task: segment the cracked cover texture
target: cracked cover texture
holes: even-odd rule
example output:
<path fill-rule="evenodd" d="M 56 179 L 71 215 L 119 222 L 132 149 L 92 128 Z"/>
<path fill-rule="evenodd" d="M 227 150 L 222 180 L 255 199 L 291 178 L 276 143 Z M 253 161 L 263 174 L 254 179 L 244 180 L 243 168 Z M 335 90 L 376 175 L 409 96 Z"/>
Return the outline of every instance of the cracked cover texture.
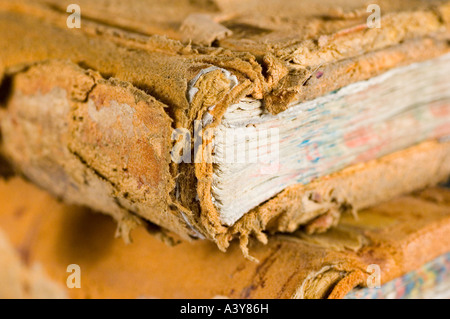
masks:
<path fill-rule="evenodd" d="M 377 264 L 381 271 L 381 285 L 417 268 L 450 250 L 450 190 L 445 188 L 431 188 L 384 203 L 360 212 L 358 220 L 349 214 L 345 214 L 339 226 L 324 234 L 308 235 L 298 232 L 290 234 L 273 236 L 266 246 L 256 242 L 252 246 L 253 254 L 260 260 L 259 264 L 248 261 L 241 254 L 237 245 L 233 244 L 226 254 L 217 250 L 214 244 L 208 241 L 183 242 L 171 247 L 146 234 L 142 227 L 135 230 L 135 243 L 127 247 L 122 240 L 112 238 L 116 227 L 109 217 L 78 207 L 65 205 L 57 201 L 46 192 L 18 177 L 0 181 L 0 224 L 6 241 L 0 241 L 0 248 L 10 253 L 0 255 L 0 267 L 7 267 L 13 273 L 17 273 L 21 263 L 30 266 L 41 265 L 41 271 L 35 280 L 44 286 L 59 287 L 53 296 L 67 296 L 73 298 L 210 298 L 220 296 L 236 298 L 342 298 L 357 285 L 365 286 L 369 274 L 368 265 Z M 81 271 L 81 289 L 65 289 L 68 264 L 79 264 Z M 9 284 L 20 290 L 20 282 L 12 280 Z M 6 262 L 13 254 L 17 263 Z M 6 290 L 1 286 L 0 295 Z M 10 245 L 1 245 L 8 240 Z"/>
<path fill-rule="evenodd" d="M 178 164 L 169 161 L 167 149 L 171 147 L 168 129 L 183 127 L 193 131 L 193 121 L 201 118 L 210 105 L 215 105 L 211 127 L 217 126 L 227 107 L 246 96 L 264 100 L 268 112 L 279 113 L 293 102 L 313 98 L 353 82 L 369 78 L 393 67 L 425 60 L 448 52 L 450 7 L 447 1 L 409 1 L 403 2 L 381 1 L 383 28 L 370 30 L 365 23 L 368 15 L 364 1 L 297 2 L 281 1 L 247 1 L 244 6 L 240 1 L 133 1 L 125 3 L 118 1 L 79 1 L 82 8 L 82 29 L 66 29 L 66 1 L 15 1 L 1 0 L 0 5 L 0 29 L 4 35 L 1 39 L 0 68 L 4 91 L 7 83 L 13 83 L 2 100 L 12 109 L 17 101 L 36 102 L 36 90 L 54 94 L 49 99 L 67 107 L 68 117 L 53 126 L 37 113 L 34 131 L 48 133 L 49 138 L 31 143 L 30 137 L 38 136 L 31 131 L 10 140 L 8 157 L 13 157 L 12 149 L 30 152 L 33 162 L 27 166 L 25 153 L 15 152 L 16 166 L 33 176 L 60 197 L 71 197 L 70 192 L 63 192 L 74 183 L 49 184 L 38 174 L 42 159 L 32 148 L 44 144 L 53 160 L 58 160 L 55 152 L 62 151 L 71 160 L 45 168 L 53 173 L 78 178 L 75 184 L 80 190 L 71 200 L 112 214 L 119 222 L 119 232 L 127 237 L 129 229 L 148 220 L 187 238 L 204 237 L 214 240 L 220 249 L 225 249 L 233 237 L 240 237 L 244 251 L 250 235 L 266 242 L 263 230 L 290 230 L 324 213 L 302 205 L 295 215 L 290 207 L 309 189 L 300 185 L 286 190 L 258 208 L 231 228 L 222 226 L 211 198 L 212 163 Z M 345 205 L 356 209 L 411 190 L 409 183 L 375 183 L 380 191 L 369 200 L 377 173 L 370 164 L 367 169 L 350 170 L 365 192 L 357 192 L 349 186 L 343 199 L 352 198 Z M 424 154 L 422 160 L 444 169 L 417 173 L 415 188 L 426 187 L 449 175 L 445 163 L 449 146 L 435 146 L 411 152 Z M 187 98 L 188 83 L 200 70 L 211 66 L 227 69 L 238 78 L 239 84 L 230 90 L 230 81 L 219 69 L 203 75 L 196 84 L 198 91 L 191 103 Z M 83 195 L 85 178 L 98 193 L 101 200 L 96 202 Z M 320 194 L 329 186 L 327 179 L 341 180 L 337 175 L 313 184 Z M 400 179 L 415 172 L 417 167 L 401 166 L 403 170 L 394 172 Z M 51 138 L 63 139 L 64 151 L 50 143 Z M 112 129 L 101 126 L 106 117 L 114 124 Z M 210 35 L 195 32 L 209 25 Z M 411 153 L 395 155 L 406 162 Z M 23 120 L 26 114 L 18 112 L 15 120 Z M 127 157 L 142 154 L 143 161 Z M 319 79 L 313 76 L 316 71 L 325 74 Z M 142 140 L 154 141 L 152 145 L 143 145 Z M 64 77 L 73 74 L 73 84 Z M 2 116 L 2 131 L 8 118 Z M 100 150 L 92 147 L 95 143 L 102 145 Z M 61 169 L 69 161 L 75 165 Z M 103 119 L 96 124 L 88 119 Z M 201 15 L 201 19 L 193 19 L 191 15 Z M 152 132 L 149 124 L 159 129 Z"/>

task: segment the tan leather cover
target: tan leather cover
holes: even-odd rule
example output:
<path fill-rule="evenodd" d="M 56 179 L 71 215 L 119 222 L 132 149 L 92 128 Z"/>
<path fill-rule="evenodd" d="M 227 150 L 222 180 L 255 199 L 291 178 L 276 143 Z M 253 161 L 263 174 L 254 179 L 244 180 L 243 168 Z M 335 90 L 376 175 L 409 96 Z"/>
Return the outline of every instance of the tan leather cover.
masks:
<path fill-rule="evenodd" d="M 261 229 L 290 229 L 304 217 L 298 215 L 278 226 L 275 214 L 272 221 L 257 214 L 240 221 L 232 228 L 223 226 L 210 197 L 213 167 L 211 163 L 176 164 L 168 159 L 170 144 L 157 144 L 154 140 L 169 141 L 169 128 L 186 128 L 193 132 L 193 121 L 201 118 L 210 105 L 217 105 L 211 113 L 213 120 L 208 128 L 218 125 L 228 106 L 246 96 L 264 100 L 268 112 L 277 113 L 287 108 L 292 102 L 310 99 L 353 82 L 369 78 L 396 66 L 426 60 L 448 52 L 450 10 L 448 1 L 406 1 L 399 4 L 389 1 L 381 1 L 383 28 L 369 29 L 365 23 L 368 15 L 365 1 L 292 2 L 288 1 L 250 1 L 243 5 L 238 1 L 174 1 L 169 3 L 156 1 L 79 1 L 82 12 L 82 29 L 68 29 L 66 8 L 70 1 L 53 1 L 1 0 L 0 5 L 0 67 L 2 82 L 1 105 L 17 110 L 15 120 L 24 121 L 27 115 L 16 106 L 36 103 L 38 95 L 45 91 L 49 100 L 55 101 L 55 94 L 66 95 L 69 113 L 55 119 L 64 123 L 52 126 L 40 118 L 31 125 L 30 131 L 15 135 L 12 117 L 1 116 L 6 154 L 26 175 L 61 197 L 70 200 L 67 190 L 71 189 L 73 202 L 89 205 L 113 215 L 119 222 L 119 233 L 127 237 L 128 231 L 137 224 L 151 221 L 185 238 L 198 237 L 211 239 L 223 250 L 233 238 L 240 236 L 244 250 L 250 234 L 265 242 Z M 113 120 L 111 114 L 131 110 L 136 114 L 131 125 L 134 131 L 122 142 L 116 132 L 124 130 L 124 118 Z M 87 121 L 84 113 L 93 102 L 96 108 L 95 112 L 111 119 L 110 130 Z M 201 76 L 195 85 L 198 91 L 190 102 L 187 92 L 189 82 L 203 69 L 212 66 L 218 68 Z M 85 180 L 102 194 L 102 199 L 96 204 L 83 194 Z M 417 188 L 435 183 L 438 178 L 430 173 L 411 177 L 423 181 Z M 38 139 L 39 135 L 62 139 L 60 147 L 50 148 L 50 140 Z M 48 159 L 56 159 L 68 145 L 73 151 L 56 164 Z M 229 71 L 237 77 L 239 84 L 233 87 L 223 70 Z M 133 161 L 128 172 L 128 155 L 143 154 L 142 161 Z M 63 164 L 71 162 L 81 169 L 65 169 Z M 276 202 L 279 210 L 289 210 L 282 200 Z M 371 180 L 365 182 L 366 195 L 374 184 Z M 444 158 L 427 157 L 438 166 Z M 408 187 L 395 189 L 394 194 L 412 190 Z M 320 80 L 312 76 L 316 71 L 325 73 Z M 356 198 L 350 205 L 359 208 L 363 206 Z M 151 132 L 149 123 L 155 123 L 159 132 Z M 49 176 L 62 184 L 50 186 Z M 406 169 L 400 175 L 407 176 L 416 171 Z M 150 147 L 141 147 L 146 140 L 154 142 Z M 97 150 L 93 145 L 100 140 L 103 146 Z M 78 143 L 77 133 L 87 139 Z M 142 107 L 150 110 L 148 116 L 143 114 Z M 110 147 L 125 142 L 127 147 Z M 36 152 L 37 146 L 43 146 L 43 153 Z M 21 151 L 30 151 L 33 156 L 29 157 Z M 36 144 L 32 144 L 31 136 L 36 137 Z M 203 27 L 209 34 L 198 32 Z"/>
<path fill-rule="evenodd" d="M 220 296 L 234 298 L 341 298 L 357 285 L 366 285 L 368 277 L 373 271 L 367 267 L 374 264 L 380 266 L 380 280 L 382 284 L 419 267 L 423 264 L 450 250 L 450 189 L 432 188 L 407 196 L 403 196 L 359 213 L 357 219 L 346 213 L 338 227 L 324 234 L 308 235 L 301 233 L 278 235 L 271 237 L 267 245 L 256 243 L 251 247 L 260 264 L 245 260 L 236 244 L 225 253 L 219 252 L 211 241 L 182 242 L 170 248 L 140 228 L 135 230 L 134 243 L 127 245 L 121 240 L 112 238 L 116 227 L 110 217 L 72 206 L 66 206 L 35 186 L 17 177 L 0 183 L 0 226 L 5 236 L 14 248 L 6 248 L 10 254 L 0 254 L 0 275 L 6 275 L 5 268 L 10 269 L 8 281 L 2 281 L 0 296 L 10 296 L 13 291 L 22 287 L 15 276 L 20 263 L 29 269 L 40 264 L 40 279 L 48 285 L 61 288 L 56 296 L 65 296 L 73 298 L 211 298 Z M 66 272 L 69 264 L 80 265 L 80 288 L 66 288 L 66 281 L 71 272 Z M 18 257 L 13 262 L 9 258 L 14 252 Z"/>

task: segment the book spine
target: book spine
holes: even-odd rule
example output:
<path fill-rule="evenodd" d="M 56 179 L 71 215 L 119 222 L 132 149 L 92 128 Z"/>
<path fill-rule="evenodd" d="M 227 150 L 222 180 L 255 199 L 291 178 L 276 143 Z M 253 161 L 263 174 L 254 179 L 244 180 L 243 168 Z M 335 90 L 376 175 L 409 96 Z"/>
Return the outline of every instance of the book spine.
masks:
<path fill-rule="evenodd" d="M 70 62 L 50 61 L 37 64 L 15 74 L 10 80 L 11 91 L 6 104 L 6 110 L 1 118 L 2 152 L 27 178 L 67 202 L 86 206 L 111 215 L 118 221 L 118 233 L 127 239 L 130 228 L 146 219 L 186 237 L 189 231 L 179 214 L 172 212 L 170 206 L 171 200 L 170 193 L 175 186 L 170 172 L 171 120 L 164 110 L 165 105 L 126 82 L 111 79 L 105 80 L 98 73 L 84 69 Z"/>

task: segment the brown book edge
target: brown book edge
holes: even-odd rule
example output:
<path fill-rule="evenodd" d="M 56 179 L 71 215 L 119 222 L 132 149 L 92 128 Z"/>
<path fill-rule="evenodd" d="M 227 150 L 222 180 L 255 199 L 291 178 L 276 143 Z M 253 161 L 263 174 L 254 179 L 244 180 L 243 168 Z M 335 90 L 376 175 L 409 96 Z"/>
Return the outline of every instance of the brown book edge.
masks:
<path fill-rule="evenodd" d="M 1 274 L 7 274 L 3 269 L 9 269 L 9 275 L 24 271 L 33 273 L 32 269 L 40 269 L 36 279 L 25 281 L 31 284 L 38 282 L 41 287 L 49 287 L 41 297 L 98 298 L 211 298 L 219 296 L 231 298 L 342 298 L 357 285 L 365 286 L 370 273 L 368 266 L 375 264 L 381 268 L 380 279 L 383 284 L 412 270 L 450 250 L 450 189 L 432 188 L 410 195 L 401 197 L 360 212 L 358 219 L 346 213 L 337 227 L 323 234 L 310 235 L 300 232 L 273 236 L 267 245 L 253 244 L 252 251 L 261 262 L 257 264 L 244 259 L 235 244 L 225 253 L 219 252 L 210 241 L 185 242 L 169 247 L 148 234 L 142 228 L 135 230 L 134 243 L 127 245 L 122 241 L 113 238 L 115 226 L 109 217 L 81 208 L 62 204 L 43 191 L 17 177 L 0 181 L 0 227 L 13 248 L 6 248 L 3 239 L 0 248 L 10 253 L 0 255 Z M 73 264 L 80 265 L 81 288 L 67 288 L 66 281 L 72 273 L 67 267 Z M 2 285 L 0 294 L 13 297 L 14 290 Z M 22 276 L 9 276 L 11 287 L 18 287 L 14 279 Z M 32 296 L 18 293 L 19 298 Z"/>
<path fill-rule="evenodd" d="M 159 99 L 155 103 L 166 112 L 173 121 L 172 127 L 191 127 L 195 114 L 203 114 L 206 110 L 205 99 L 210 98 L 208 89 L 214 81 L 220 78 L 224 83 L 228 83 L 221 72 L 210 72 L 199 81 L 199 92 L 191 105 L 187 103 L 185 93 L 188 80 L 192 79 L 199 70 L 207 66 L 214 65 L 227 69 L 238 70 L 241 83 L 222 99 L 217 101 L 215 120 L 212 125 L 216 125 L 229 104 L 248 94 L 258 95 L 263 82 L 260 65 L 247 55 L 235 52 L 232 57 L 223 55 L 215 48 L 189 48 L 173 41 L 156 37 L 145 38 L 148 42 L 143 46 L 141 37 L 135 37 L 129 33 L 88 21 L 86 28 L 77 33 L 65 30 L 60 19 L 62 14 L 51 10 L 39 8 L 28 9 L 29 2 L 23 1 L 18 5 L 9 6 L 7 2 L 2 8 L 4 13 L 1 27 L 9 30 L 8 35 L 17 40 L 12 40 L 5 37 L 6 50 L 2 51 L 2 66 L 10 76 L 19 69 L 19 73 L 37 61 L 49 59 L 70 59 L 84 66 L 95 69 L 104 75 L 113 75 L 151 93 Z M 213 239 L 223 249 L 227 247 L 230 240 L 236 235 L 241 237 L 244 247 L 247 240 L 247 234 L 252 233 L 254 229 L 248 229 L 246 235 L 242 236 L 237 232 L 222 226 L 209 195 L 212 166 L 207 163 L 195 164 L 195 171 L 192 165 L 178 165 L 172 164 L 163 168 L 171 173 L 166 175 L 168 181 L 159 186 L 168 190 L 165 197 L 170 198 L 159 214 L 150 214 L 144 217 L 187 238 L 198 235 Z M 369 54 L 375 64 L 369 63 L 374 67 L 350 79 L 346 79 L 343 84 L 376 74 L 394 66 L 402 59 L 412 62 L 418 61 L 442 54 L 448 51 L 448 46 L 438 38 L 407 41 L 392 48 Z M 343 60 L 331 67 L 331 73 L 339 75 L 349 63 L 367 63 L 368 55 L 362 55 L 351 61 Z M 127 214 L 119 216 L 119 220 L 126 220 L 120 225 L 123 233 L 127 233 L 140 219 L 135 217 L 130 209 Z M 103 162 L 86 163 L 97 172 L 105 166 Z M 407 50 L 419 44 L 429 44 L 429 50 Z M 28 48 L 23 47 L 17 39 L 26 34 Z M 175 75 L 172 80 L 162 79 L 159 75 L 167 72 Z M 234 229 L 246 229 L 247 222 L 239 222 Z M 175 185 L 182 189 L 180 199 L 176 198 Z M 122 63 L 127 60 L 140 62 L 135 65 Z M 193 199 L 199 194 L 200 205 Z M 140 96 L 151 98 L 148 94 L 140 92 Z M 251 225 L 259 222 L 258 218 L 251 220 Z M 257 237 L 264 241 L 264 237 L 257 231 Z M 328 83 L 335 83 L 331 74 Z M 121 196 L 129 193 L 120 189 Z M 279 63 L 275 61 L 272 67 L 277 68 Z M 47 22 L 42 22 L 42 18 L 49 18 Z M 124 47 L 135 49 L 123 51 Z M 189 117 L 184 115 L 189 108 Z M 113 171 L 115 167 L 105 167 Z M 124 85 L 128 83 L 118 81 Z"/>

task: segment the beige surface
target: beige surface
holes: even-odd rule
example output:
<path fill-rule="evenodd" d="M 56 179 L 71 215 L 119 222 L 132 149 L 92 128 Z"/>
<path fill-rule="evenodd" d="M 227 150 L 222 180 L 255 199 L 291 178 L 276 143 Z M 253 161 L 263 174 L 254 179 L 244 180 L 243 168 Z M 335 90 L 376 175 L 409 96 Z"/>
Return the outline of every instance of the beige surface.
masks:
<path fill-rule="evenodd" d="M 57 299 L 67 298 L 67 292 L 62 284 L 52 280 L 43 270 L 41 265 L 35 262 L 31 263 L 20 249 L 15 249 L 4 234 L 0 231 L 0 299 L 24 299 L 37 298 L 42 299 L 59 298 Z"/>
<path fill-rule="evenodd" d="M 43 60 L 69 60 L 80 67 L 77 72 L 96 74 L 98 81 L 105 83 L 120 83 L 151 103 L 149 107 L 161 116 L 159 124 L 168 129 L 167 117 L 171 119 L 171 128 L 183 127 L 193 131 L 193 120 L 201 118 L 209 106 L 214 105 L 212 126 L 217 125 L 228 106 L 246 96 L 264 100 L 267 110 L 273 113 L 281 112 L 293 101 L 311 98 L 350 83 L 373 76 L 393 67 L 438 56 L 448 51 L 449 20 L 450 12 L 448 2 L 407 1 L 397 4 L 390 1 L 382 1 L 382 29 L 367 29 L 364 23 L 368 14 L 362 1 L 321 2 L 309 1 L 295 3 L 286 1 L 261 2 L 249 1 L 245 6 L 235 1 L 195 2 L 165 2 L 145 1 L 124 4 L 118 1 L 82 2 L 82 29 L 67 29 L 66 22 L 65 2 L 43 1 L 17 1 L 1 0 L 0 5 L 0 60 L 4 89 L 2 103 L 13 102 L 9 97 L 20 92 L 6 84 L 16 76 L 31 76 L 31 82 L 38 83 L 50 75 L 64 74 L 62 69 L 41 70 Z M 109 184 L 102 189 L 112 204 L 102 210 L 116 215 L 124 234 L 139 220 L 134 215 L 161 225 L 183 236 L 203 236 L 216 242 L 224 250 L 233 237 L 240 236 L 244 248 L 250 234 L 262 224 L 260 216 L 237 224 L 236 229 L 246 230 L 243 235 L 222 225 L 210 197 L 212 164 L 179 165 L 163 162 L 169 154 L 162 152 L 162 161 L 147 158 L 135 166 L 138 177 L 133 182 L 144 176 L 142 184 L 153 190 L 146 166 L 158 167 L 167 172 L 157 186 L 164 194 L 150 200 L 151 205 L 141 199 L 145 196 L 132 187 L 129 193 L 123 183 L 128 178 L 118 170 L 127 166 L 126 156 L 140 150 L 137 144 L 131 143 L 132 150 L 93 151 L 88 140 L 83 146 L 86 153 L 79 161 L 83 167 L 77 174 L 87 171 L 100 173 L 99 184 L 116 179 L 116 189 Z M 212 42 L 213 46 L 200 45 L 183 32 L 185 19 L 195 13 L 208 15 L 202 21 L 219 24 L 230 30 Z M 199 89 L 191 103 L 187 98 L 188 83 L 203 69 L 211 66 L 226 69 L 235 75 L 240 83 L 230 90 L 230 81 L 219 68 L 201 76 L 195 87 Z M 307 81 L 319 67 L 326 71 L 323 82 Z M 111 132 L 96 128 L 91 131 L 93 140 L 101 140 Z M 48 83 L 46 90 L 66 87 L 62 79 L 59 83 Z M 67 126 L 82 128 L 73 117 L 67 120 Z M 70 84 L 77 90 L 86 90 L 82 81 Z M 429 185 L 435 177 L 429 174 L 421 186 Z M 96 107 L 108 106 L 108 102 L 99 99 Z M 131 198 L 139 198 L 137 203 L 126 204 L 131 193 Z M 75 101 L 73 105 L 85 105 L 91 101 Z M 258 239 L 266 241 L 261 232 L 255 232 Z M 151 211 L 155 200 L 159 212 Z M 345 77 L 347 68 L 356 71 Z M 36 130 L 46 123 L 37 121 Z M 420 177 L 409 171 L 401 174 Z M 60 168 L 49 167 L 54 174 Z M 64 135 L 56 130 L 53 136 Z M 102 89 L 116 90 L 106 85 Z M 170 146 L 163 143 L 162 150 Z M 107 82 L 110 77 L 118 79 Z M 140 117 L 137 122 L 146 122 Z"/>
<path fill-rule="evenodd" d="M 273 236 L 267 245 L 253 244 L 250 252 L 260 260 L 259 264 L 245 260 L 235 243 L 226 253 L 219 252 L 213 243 L 207 241 L 185 242 L 169 247 L 148 234 L 141 228 L 133 232 L 133 243 L 128 245 L 118 239 L 114 239 L 115 226 L 110 217 L 72 206 L 65 206 L 31 184 L 17 177 L 0 183 L 0 227 L 15 249 L 7 248 L 8 252 L 16 256 L 12 263 L 7 254 L 0 255 L 1 274 L 5 274 L 4 267 L 15 272 L 21 263 L 17 261 L 18 254 L 27 265 L 40 264 L 47 280 L 64 287 L 68 276 L 67 268 L 68 264 L 78 264 L 81 269 L 81 289 L 64 289 L 68 296 L 74 298 L 211 298 L 218 295 L 234 298 L 289 298 L 293 297 L 320 298 L 341 298 L 357 284 L 365 284 L 367 265 L 378 264 L 381 270 L 381 284 L 412 270 L 450 250 L 450 190 L 433 188 L 413 195 L 401 197 L 360 213 L 357 221 L 350 215 L 345 215 L 338 227 L 325 234 L 317 235 L 306 235 L 302 232 Z M 3 285 L 2 290 L 11 293 L 18 283 L 14 276 L 9 276 L 11 289 Z"/>

